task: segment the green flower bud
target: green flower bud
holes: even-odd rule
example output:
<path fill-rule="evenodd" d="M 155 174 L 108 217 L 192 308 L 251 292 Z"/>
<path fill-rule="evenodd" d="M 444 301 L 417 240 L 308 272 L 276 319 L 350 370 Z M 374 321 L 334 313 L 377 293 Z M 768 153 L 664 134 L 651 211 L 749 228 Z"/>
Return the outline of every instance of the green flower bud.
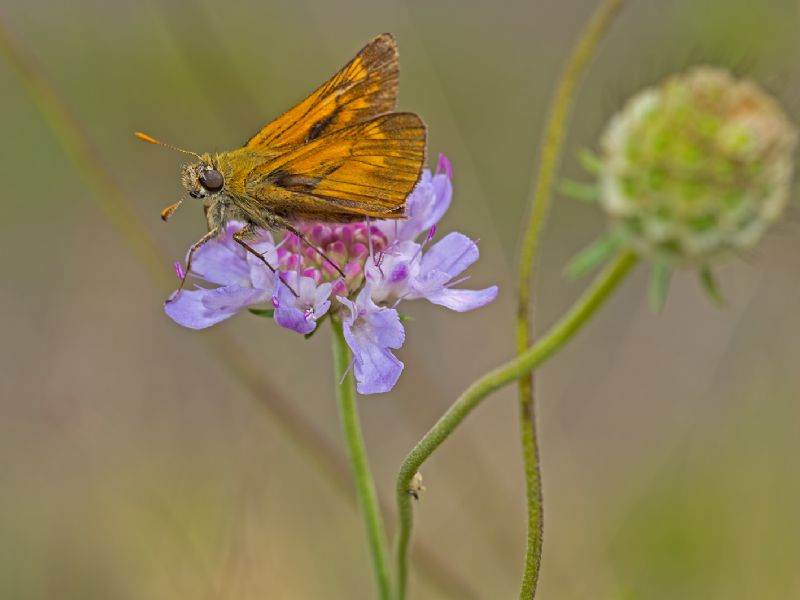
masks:
<path fill-rule="evenodd" d="M 611 121 L 602 137 L 602 165 L 600 173 L 600 202 L 613 219 L 615 236 L 625 245 L 643 254 L 656 255 L 671 262 L 706 264 L 710 258 L 726 250 L 752 246 L 781 214 L 788 199 L 793 170 L 796 131 L 778 104 L 752 81 L 734 79 L 726 70 L 710 67 L 699 67 L 636 94 Z"/>

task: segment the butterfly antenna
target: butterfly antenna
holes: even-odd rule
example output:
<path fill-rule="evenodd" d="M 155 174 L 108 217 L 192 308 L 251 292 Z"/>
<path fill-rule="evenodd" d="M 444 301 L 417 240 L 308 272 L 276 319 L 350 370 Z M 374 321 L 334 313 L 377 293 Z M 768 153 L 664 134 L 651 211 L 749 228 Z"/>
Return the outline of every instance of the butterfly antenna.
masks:
<path fill-rule="evenodd" d="M 182 198 L 175 203 L 170 205 L 163 209 L 160 214 L 163 221 L 168 221 L 175 211 L 180 207 L 183 202 Z"/>
<path fill-rule="evenodd" d="M 162 146 L 182 153 L 191 155 L 197 158 L 202 161 L 202 157 L 198 153 L 180 148 L 176 146 L 162 142 L 148 135 L 141 132 L 135 132 L 135 136 L 139 139 L 149 143 Z"/>

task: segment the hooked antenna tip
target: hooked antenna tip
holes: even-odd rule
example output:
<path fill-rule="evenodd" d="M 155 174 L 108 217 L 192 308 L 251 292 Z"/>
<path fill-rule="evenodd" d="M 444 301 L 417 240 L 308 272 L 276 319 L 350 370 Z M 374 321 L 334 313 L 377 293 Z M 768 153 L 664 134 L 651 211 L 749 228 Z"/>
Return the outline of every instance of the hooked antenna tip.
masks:
<path fill-rule="evenodd" d="M 148 135 L 141 132 L 135 132 L 134 134 L 138 139 L 154 144 L 160 145 L 160 142 Z"/>

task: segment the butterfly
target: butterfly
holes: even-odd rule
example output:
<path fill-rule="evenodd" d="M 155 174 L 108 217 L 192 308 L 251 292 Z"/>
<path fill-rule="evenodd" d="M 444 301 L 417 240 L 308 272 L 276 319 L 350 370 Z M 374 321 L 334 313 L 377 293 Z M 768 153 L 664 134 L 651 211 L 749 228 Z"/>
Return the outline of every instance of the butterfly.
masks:
<path fill-rule="evenodd" d="M 284 229 L 305 240 L 294 224 L 305 221 L 339 223 L 377 219 L 403 219 L 406 199 L 420 178 L 426 154 L 426 126 L 415 113 L 395 112 L 399 75 L 399 55 L 394 37 L 386 32 L 372 40 L 349 62 L 311 95 L 257 132 L 241 148 L 228 152 L 199 154 L 163 143 L 143 133 L 135 133 L 140 139 L 194 156 L 198 160 L 183 167 L 181 180 L 190 197 L 203 201 L 209 231 L 190 247 L 178 292 L 182 289 L 190 271 L 193 254 L 207 242 L 220 236 L 227 221 L 242 221 L 245 225 L 233 235 L 233 240 L 258 258 L 274 273 L 276 269 L 248 243 L 257 238 L 263 229 Z M 167 221 L 184 201 L 180 200 L 161 211 L 161 218 Z M 307 242 L 344 276 L 340 268 L 319 249 Z"/>

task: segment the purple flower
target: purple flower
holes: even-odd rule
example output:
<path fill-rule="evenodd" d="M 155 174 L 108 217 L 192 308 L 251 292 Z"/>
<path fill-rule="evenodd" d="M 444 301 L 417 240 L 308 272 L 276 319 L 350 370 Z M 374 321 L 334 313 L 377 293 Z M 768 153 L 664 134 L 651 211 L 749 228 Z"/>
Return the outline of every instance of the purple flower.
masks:
<path fill-rule="evenodd" d="M 494 300 L 498 291 L 497 285 L 480 290 L 453 289 L 454 285 L 465 280 L 456 278 L 479 257 L 477 244 L 462 234 L 453 231 L 423 254 L 423 244 L 407 241 L 393 244 L 384 252 L 379 261 L 367 265 L 366 272 L 367 279 L 374 284 L 372 295 L 376 301 L 390 303 L 420 298 L 425 298 L 431 302 L 459 312 L 469 311 L 483 306 Z"/>
<path fill-rule="evenodd" d="M 276 273 L 274 279 L 275 294 L 272 299 L 275 308 L 274 319 L 282 327 L 293 330 L 302 334 L 310 334 L 316 327 L 316 321 L 326 314 L 331 304 L 329 299 L 333 285 L 329 282 L 317 286 L 313 278 L 299 275 L 294 272 L 283 274 L 285 284 L 280 278 L 280 274 Z M 297 292 L 298 298 L 293 295 L 286 284 Z"/>
<path fill-rule="evenodd" d="M 480 290 L 453 289 L 454 285 L 465 279 L 455 279 L 480 257 L 477 244 L 462 234 L 455 232 L 448 234 L 423 254 L 424 247 L 435 234 L 437 223 L 449 206 L 452 197 L 451 172 L 450 161 L 443 155 L 439 155 L 439 171 L 434 176 L 426 169 L 420 182 L 408 199 L 408 210 L 409 220 L 392 230 L 392 223 L 383 222 L 381 228 L 387 235 L 390 244 L 374 261 L 368 262 L 365 268 L 367 279 L 373 283 L 372 298 L 378 302 L 396 303 L 401 300 L 423 298 L 456 311 L 463 312 L 484 306 L 494 300 L 498 291 L 497 285 Z M 423 233 L 429 234 L 422 244 L 412 241 Z"/>
<path fill-rule="evenodd" d="M 340 296 L 339 301 L 349 309 L 349 315 L 343 315 L 342 321 L 345 338 L 353 354 L 353 366 L 359 394 L 368 394 L 388 392 L 393 388 L 405 366 L 389 350 L 401 347 L 406 336 L 397 311 L 392 308 L 380 307 L 373 302 L 369 283 L 367 283 L 354 302 Z"/>
<path fill-rule="evenodd" d="M 176 322 L 191 329 L 203 329 L 228 318 L 240 310 L 249 306 L 271 301 L 273 289 L 272 279 L 263 275 L 266 268 L 258 259 L 247 252 L 232 239 L 233 234 L 242 227 L 241 223 L 232 222 L 227 224 L 220 239 L 205 243 L 193 255 L 192 274 L 219 287 L 209 289 L 198 286 L 193 290 L 183 290 L 164 305 L 165 312 Z M 265 232 L 261 238 L 252 244 L 256 250 L 266 253 L 267 261 L 274 250 L 271 235 Z M 182 275 L 183 269 L 176 268 L 176 272 Z"/>
<path fill-rule="evenodd" d="M 424 298 L 433 303 L 461 312 L 481 307 L 494 300 L 498 291 L 496 285 L 480 290 L 455 289 L 465 278 L 461 274 L 480 257 L 477 244 L 463 234 L 452 232 L 429 246 L 435 236 L 437 225 L 452 201 L 452 168 L 446 157 L 440 154 L 437 172 L 424 171 L 418 184 L 406 201 L 406 219 L 347 224 L 304 223 L 296 226 L 305 240 L 288 232 L 277 246 L 268 233 L 252 244 L 281 275 L 273 275 L 259 259 L 251 255 L 232 240 L 232 235 L 242 224 L 228 224 L 221 238 L 207 243 L 196 252 L 191 274 L 220 287 L 183 291 L 165 307 L 167 314 L 181 325 L 197 329 L 210 326 L 253 304 L 273 301 L 275 322 L 302 335 L 314 331 L 318 320 L 328 313 L 342 321 L 344 333 L 353 355 L 353 366 L 359 393 L 366 394 L 386 392 L 393 388 L 404 367 L 391 351 L 402 346 L 406 335 L 396 308 L 400 301 Z M 336 266 L 346 274 L 342 279 Z M 183 273 L 179 264 L 175 272 Z M 315 248 L 325 253 L 325 259 Z"/>

